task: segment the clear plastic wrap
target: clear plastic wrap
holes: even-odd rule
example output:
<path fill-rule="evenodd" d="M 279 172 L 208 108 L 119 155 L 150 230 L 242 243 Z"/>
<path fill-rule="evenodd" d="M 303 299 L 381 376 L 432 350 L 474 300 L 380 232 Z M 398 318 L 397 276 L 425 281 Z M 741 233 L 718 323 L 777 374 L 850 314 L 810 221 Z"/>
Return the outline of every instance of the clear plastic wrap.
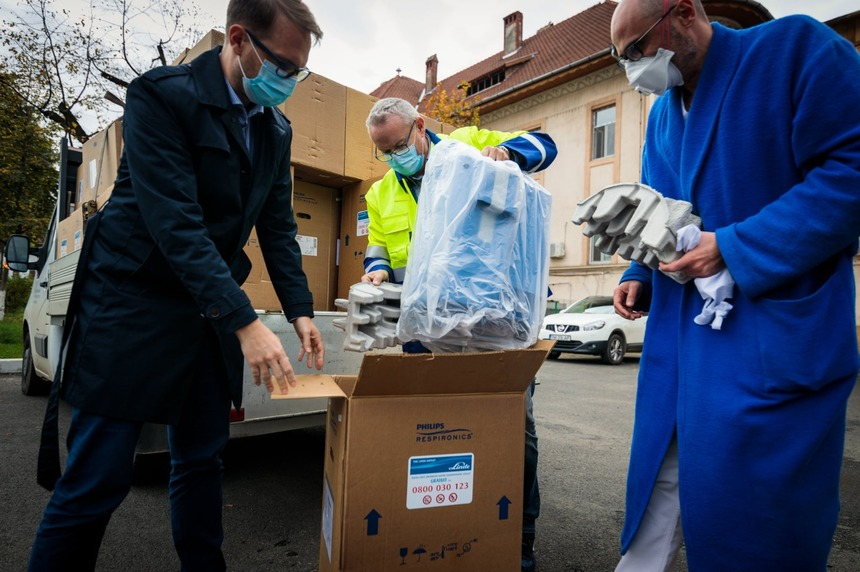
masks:
<path fill-rule="evenodd" d="M 545 311 L 548 290 L 550 194 L 510 161 L 498 162 L 482 156 L 479 151 L 458 141 L 444 140 L 436 145 L 426 167 L 401 300 L 401 313 L 396 333 L 402 342 L 417 340 L 434 352 L 459 352 L 525 348 L 535 343 Z"/>

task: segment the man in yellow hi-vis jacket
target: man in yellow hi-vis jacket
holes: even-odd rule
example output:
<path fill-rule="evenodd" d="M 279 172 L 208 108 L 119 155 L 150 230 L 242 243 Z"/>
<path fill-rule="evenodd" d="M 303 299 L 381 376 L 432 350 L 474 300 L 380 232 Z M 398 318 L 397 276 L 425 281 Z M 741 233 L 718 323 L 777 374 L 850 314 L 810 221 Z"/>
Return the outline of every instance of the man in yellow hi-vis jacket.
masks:
<path fill-rule="evenodd" d="M 475 127 L 460 128 L 447 135 L 434 133 L 426 128 L 424 120 L 410 103 L 400 98 L 386 98 L 378 101 L 371 110 L 366 122 L 370 137 L 375 145 L 375 157 L 392 167 L 382 179 L 373 185 L 366 195 L 369 220 L 369 242 L 364 263 L 365 273 L 361 280 L 378 285 L 384 282 L 403 283 L 412 235 L 415 224 L 423 174 L 429 155 L 440 140 L 449 138 L 468 144 L 494 160 L 512 160 L 527 174 L 546 169 L 558 155 L 555 144 L 547 134 L 527 131 L 507 132 L 483 130 Z M 537 477 L 538 448 L 532 401 L 534 381 L 526 393 L 525 469 L 524 478 L 522 572 L 535 571 L 534 539 L 535 523 L 540 511 L 540 498 Z M 428 351 L 418 341 L 403 344 L 403 352 L 416 353 Z"/>

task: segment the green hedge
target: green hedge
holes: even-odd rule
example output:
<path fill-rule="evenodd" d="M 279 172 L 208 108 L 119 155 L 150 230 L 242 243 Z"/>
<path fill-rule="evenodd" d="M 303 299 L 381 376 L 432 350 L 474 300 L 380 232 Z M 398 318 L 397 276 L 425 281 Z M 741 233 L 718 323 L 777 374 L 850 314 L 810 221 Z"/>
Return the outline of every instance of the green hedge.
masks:
<path fill-rule="evenodd" d="M 31 291 L 33 282 L 33 278 L 28 276 L 23 278 L 16 276 L 7 281 L 5 309 L 6 313 L 16 313 L 22 311 L 25 307 Z"/>
<path fill-rule="evenodd" d="M 21 358 L 23 350 L 22 337 L 23 312 L 30 294 L 34 278 L 14 276 L 7 281 L 5 304 L 5 317 L 0 323 L 0 359 L 15 358 Z"/>
<path fill-rule="evenodd" d="M 0 359 L 21 358 L 23 354 L 22 336 L 23 318 L 23 312 L 8 313 L 8 311 L 5 315 L 4 320 L 0 321 Z"/>

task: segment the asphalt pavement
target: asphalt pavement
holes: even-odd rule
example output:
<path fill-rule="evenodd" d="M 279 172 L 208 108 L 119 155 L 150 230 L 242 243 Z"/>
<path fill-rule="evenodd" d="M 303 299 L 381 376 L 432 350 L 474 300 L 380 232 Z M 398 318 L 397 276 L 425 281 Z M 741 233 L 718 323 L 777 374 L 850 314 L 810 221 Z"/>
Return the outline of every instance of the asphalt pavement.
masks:
<path fill-rule="evenodd" d="M 605 366 L 592 357 L 575 357 L 545 363 L 539 373 L 535 405 L 539 436 L 542 513 L 538 523 L 538 571 L 543 572 L 611 572 L 618 559 L 618 540 L 623 520 L 625 475 L 631 435 L 638 360 L 634 356 L 618 367 Z M 317 571 L 324 444 L 323 427 L 232 441 L 225 452 L 224 505 L 225 553 L 230 571 Z M 18 375 L 0 375 L 0 548 L 0 571 L 25 570 L 31 542 L 49 494 L 35 484 L 35 461 L 45 399 L 22 396 Z M 98 570 L 139 572 L 179 570 L 169 528 L 165 459 L 159 459 L 150 468 L 156 469 L 148 480 L 138 483 L 111 520 L 100 554 Z M 828 569 L 832 572 L 860 571 L 860 389 L 851 398 L 842 484 L 842 512 Z M 61 432 L 68 420 L 67 409 L 61 415 Z M 676 570 L 687 570 L 683 558 Z"/>

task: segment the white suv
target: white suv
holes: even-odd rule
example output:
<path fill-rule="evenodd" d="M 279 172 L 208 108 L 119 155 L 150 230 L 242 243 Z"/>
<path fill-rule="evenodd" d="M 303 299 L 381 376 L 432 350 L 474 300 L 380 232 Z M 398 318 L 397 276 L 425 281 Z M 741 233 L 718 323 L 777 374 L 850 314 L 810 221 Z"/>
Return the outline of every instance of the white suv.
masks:
<path fill-rule="evenodd" d="M 539 336 L 540 339 L 554 340 L 556 343 L 549 355 L 549 359 L 557 359 L 561 353 L 575 353 L 601 356 L 603 362 L 612 365 L 622 364 L 625 353 L 641 351 L 644 339 L 647 315 L 633 321 L 623 318 L 615 313 L 611 296 L 591 296 L 582 299 L 569 306 L 557 314 L 545 316 Z"/>

